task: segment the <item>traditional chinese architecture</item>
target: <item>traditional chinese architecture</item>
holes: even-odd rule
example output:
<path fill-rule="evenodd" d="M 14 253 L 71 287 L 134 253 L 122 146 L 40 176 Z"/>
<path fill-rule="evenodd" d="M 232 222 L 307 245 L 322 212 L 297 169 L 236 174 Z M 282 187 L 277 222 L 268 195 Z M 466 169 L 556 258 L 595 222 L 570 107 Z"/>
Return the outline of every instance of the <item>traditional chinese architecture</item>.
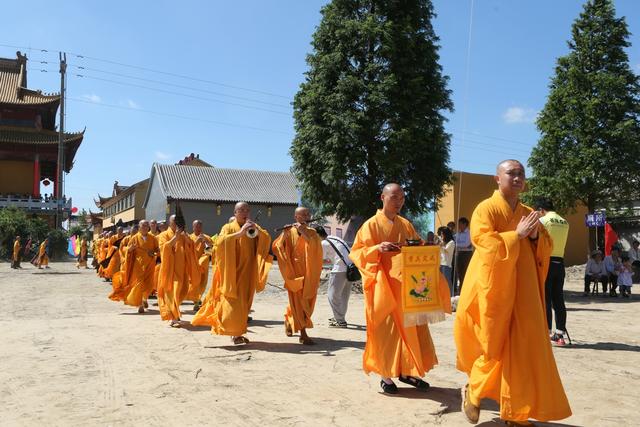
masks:
<path fill-rule="evenodd" d="M 116 225 L 120 225 L 127 227 L 145 218 L 145 212 L 143 206 L 144 199 L 148 187 L 149 179 L 146 179 L 129 186 L 121 186 L 117 180 L 114 184 L 111 197 L 103 197 L 98 194 L 98 199 L 94 201 L 97 207 L 101 209 L 101 214 L 102 222 L 99 230 L 109 230 L 113 231 Z"/>
<path fill-rule="evenodd" d="M 60 94 L 47 94 L 40 91 L 27 88 L 27 56 L 17 52 L 17 59 L 0 58 L 0 207 L 16 206 L 38 215 L 56 214 L 57 206 L 61 205 L 63 213 L 68 216 L 71 210 L 71 200 L 66 198 L 60 201 L 47 197 L 41 197 L 39 186 L 52 184 L 52 194 L 56 194 L 57 186 L 57 162 L 59 134 L 56 128 L 56 117 L 61 99 Z M 68 173 L 72 168 L 75 155 L 83 139 L 84 131 L 77 133 L 64 133 L 64 159 L 63 170 Z"/>

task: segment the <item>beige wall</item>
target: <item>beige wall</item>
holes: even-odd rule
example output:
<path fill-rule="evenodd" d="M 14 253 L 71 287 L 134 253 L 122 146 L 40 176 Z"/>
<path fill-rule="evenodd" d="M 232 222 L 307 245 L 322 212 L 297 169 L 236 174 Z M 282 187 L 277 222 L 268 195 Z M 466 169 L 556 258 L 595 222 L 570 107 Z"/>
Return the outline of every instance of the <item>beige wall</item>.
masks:
<path fill-rule="evenodd" d="M 497 185 L 492 175 L 475 174 L 463 172 L 454 172 L 455 181 L 454 185 L 449 187 L 445 195 L 440 201 L 440 207 L 436 215 L 435 225 L 436 229 L 441 226 L 446 226 L 447 222 L 452 221 L 457 222 L 457 218 L 464 217 L 470 219 L 474 209 L 481 201 L 491 196 Z M 580 206 L 575 213 L 564 215 L 570 225 L 570 233 L 565 252 L 565 265 L 585 264 L 588 251 L 588 229 L 585 225 L 584 218 L 587 209 Z"/>
<path fill-rule="evenodd" d="M 141 219 L 145 217 L 137 218 L 135 214 L 136 208 L 131 208 L 121 212 L 111 217 L 104 218 L 102 224 L 103 229 L 114 226 L 121 218 L 124 223 L 137 219 Z"/>
<path fill-rule="evenodd" d="M 14 161 L 4 160 L 0 162 L 0 194 L 32 194 L 33 190 L 33 177 L 34 167 L 33 162 L 21 161 Z"/>

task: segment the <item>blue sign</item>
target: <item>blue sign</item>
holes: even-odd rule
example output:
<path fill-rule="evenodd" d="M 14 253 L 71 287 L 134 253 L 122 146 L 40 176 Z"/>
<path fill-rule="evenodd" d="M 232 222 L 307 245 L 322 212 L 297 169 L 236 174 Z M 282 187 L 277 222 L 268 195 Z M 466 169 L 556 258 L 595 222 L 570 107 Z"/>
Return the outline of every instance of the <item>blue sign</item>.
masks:
<path fill-rule="evenodd" d="M 606 221 L 606 217 L 605 212 L 593 212 L 595 213 L 587 214 L 585 216 L 585 225 L 588 227 L 602 227 L 604 226 Z"/>

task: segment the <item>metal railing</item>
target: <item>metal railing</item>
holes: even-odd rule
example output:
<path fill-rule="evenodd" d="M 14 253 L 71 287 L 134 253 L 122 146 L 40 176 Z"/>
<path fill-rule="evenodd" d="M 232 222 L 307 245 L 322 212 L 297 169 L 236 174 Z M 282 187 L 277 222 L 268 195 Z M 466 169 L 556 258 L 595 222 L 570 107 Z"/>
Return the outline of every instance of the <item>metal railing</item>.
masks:
<path fill-rule="evenodd" d="M 72 207 L 72 198 L 58 200 L 50 198 L 42 198 L 11 196 L 0 195 L 0 208 L 14 207 L 30 211 L 45 211 L 54 213 L 60 205 L 63 212 L 70 212 Z"/>

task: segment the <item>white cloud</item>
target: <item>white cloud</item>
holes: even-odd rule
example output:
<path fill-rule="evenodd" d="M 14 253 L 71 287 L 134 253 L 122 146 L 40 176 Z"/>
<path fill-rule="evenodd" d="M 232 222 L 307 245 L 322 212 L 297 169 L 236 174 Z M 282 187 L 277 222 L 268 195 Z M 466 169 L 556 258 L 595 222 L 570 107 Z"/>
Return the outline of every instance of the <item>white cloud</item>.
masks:
<path fill-rule="evenodd" d="M 171 155 L 160 151 L 155 151 L 155 155 L 156 159 L 162 161 L 170 159 Z"/>
<path fill-rule="evenodd" d="M 534 110 L 529 108 L 517 107 L 509 107 L 502 115 L 503 120 L 508 124 L 527 123 L 531 123 L 535 122 L 538 112 Z"/>
<path fill-rule="evenodd" d="M 130 108 L 139 109 L 140 107 L 141 106 L 134 101 L 130 99 L 129 98 L 126 102 L 126 105 Z"/>
<path fill-rule="evenodd" d="M 101 97 L 95 94 L 86 94 L 82 95 L 82 98 L 93 103 L 99 103 L 102 101 Z"/>

